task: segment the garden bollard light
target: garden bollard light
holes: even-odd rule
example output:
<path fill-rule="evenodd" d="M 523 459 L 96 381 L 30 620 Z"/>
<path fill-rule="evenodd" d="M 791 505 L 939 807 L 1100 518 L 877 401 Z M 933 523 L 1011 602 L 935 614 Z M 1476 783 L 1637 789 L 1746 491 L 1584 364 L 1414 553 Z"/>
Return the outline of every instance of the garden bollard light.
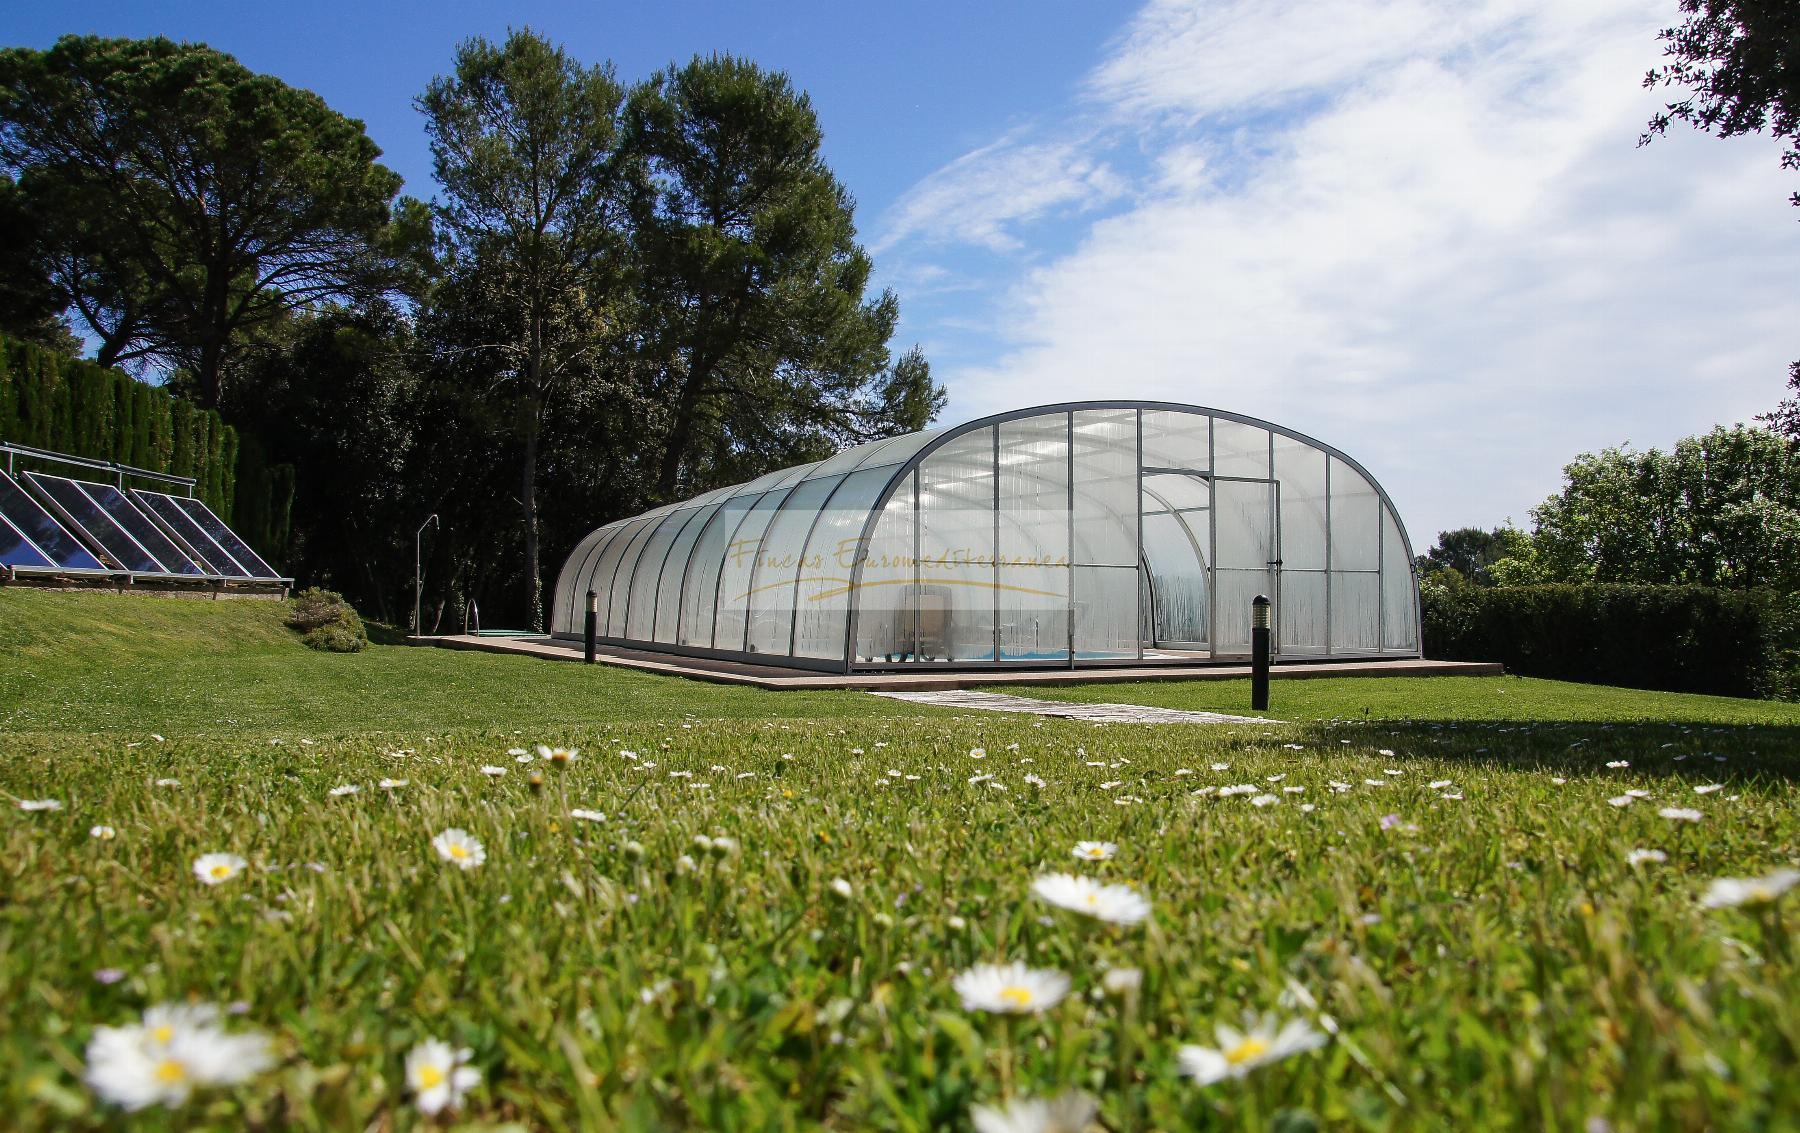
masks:
<path fill-rule="evenodd" d="M 1253 710 L 1266 711 L 1269 707 L 1269 677 L 1271 646 L 1271 601 L 1266 595 L 1259 595 L 1254 598 L 1252 605 L 1252 675 L 1251 706 Z"/>
<path fill-rule="evenodd" d="M 586 597 L 585 640 L 585 663 L 592 664 L 596 662 L 597 626 L 597 598 L 596 591 L 588 590 Z"/>

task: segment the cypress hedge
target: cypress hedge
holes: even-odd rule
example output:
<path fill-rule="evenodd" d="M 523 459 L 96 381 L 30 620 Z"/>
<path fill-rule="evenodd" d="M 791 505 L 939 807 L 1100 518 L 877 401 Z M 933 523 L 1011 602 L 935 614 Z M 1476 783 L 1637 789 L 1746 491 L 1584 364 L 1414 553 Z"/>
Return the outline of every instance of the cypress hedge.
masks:
<path fill-rule="evenodd" d="M 1746 697 L 1792 697 L 1800 692 L 1800 596 L 1764 590 L 1736 590 L 1712 587 L 1611 584 L 1557 585 L 1426 590 L 1423 595 L 1423 637 L 1426 656 L 1434 659 L 1499 661 L 1520 675 L 1630 687 Z"/>

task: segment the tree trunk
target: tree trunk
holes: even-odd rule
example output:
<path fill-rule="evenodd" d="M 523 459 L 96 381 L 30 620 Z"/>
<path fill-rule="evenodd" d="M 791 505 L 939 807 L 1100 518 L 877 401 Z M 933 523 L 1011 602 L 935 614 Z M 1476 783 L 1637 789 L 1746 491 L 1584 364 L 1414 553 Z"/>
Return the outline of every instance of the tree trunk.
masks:
<path fill-rule="evenodd" d="M 660 464 L 657 485 L 661 503 L 672 502 L 677 489 L 681 465 L 692 436 L 694 420 L 709 373 L 709 367 L 696 365 L 689 375 L 682 389 L 675 417 Z"/>
<path fill-rule="evenodd" d="M 525 554 L 528 624 L 532 632 L 544 632 L 544 627 L 536 488 L 539 436 L 541 422 L 543 333 L 541 320 L 533 319 L 527 366 L 530 380 L 520 399 L 521 427 L 523 445 L 521 500 L 525 532 Z"/>

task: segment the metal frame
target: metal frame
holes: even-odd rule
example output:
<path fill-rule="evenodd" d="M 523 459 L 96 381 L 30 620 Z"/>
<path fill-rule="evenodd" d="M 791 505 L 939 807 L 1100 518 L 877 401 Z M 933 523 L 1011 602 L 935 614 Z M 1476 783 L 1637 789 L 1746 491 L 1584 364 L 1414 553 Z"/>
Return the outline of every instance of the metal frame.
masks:
<path fill-rule="evenodd" d="M 1279 486 L 1274 469 L 1274 438 L 1278 435 L 1298 442 L 1326 456 L 1324 514 L 1326 549 L 1325 654 L 1290 655 L 1288 663 L 1335 660 L 1341 657 L 1420 656 L 1420 650 L 1386 649 L 1383 644 L 1385 634 L 1378 632 L 1376 649 L 1338 655 L 1333 651 L 1331 577 L 1333 560 L 1331 531 L 1331 459 L 1341 460 L 1372 487 L 1380 504 L 1379 514 L 1393 518 L 1405 555 L 1405 563 L 1413 593 L 1415 633 L 1421 628 L 1417 570 L 1407 529 L 1385 488 L 1360 463 L 1342 451 L 1311 436 L 1259 418 L 1203 406 L 1164 401 L 1102 400 L 1053 403 L 988 416 L 939 430 L 904 460 L 885 467 L 891 469 L 887 483 L 868 507 L 856 544 L 859 550 L 851 570 L 842 657 L 834 659 L 804 658 L 788 654 L 750 653 L 744 646 L 747 636 L 736 649 L 718 648 L 718 599 L 724 573 L 724 561 L 715 584 L 712 633 L 709 648 L 605 636 L 600 639 L 609 645 L 682 655 L 822 671 L 847 672 L 894 667 L 881 661 L 861 662 L 855 656 L 861 609 L 856 597 L 860 590 L 867 548 L 876 526 L 896 492 L 911 478 L 913 496 L 914 586 L 918 586 L 919 529 L 920 521 L 918 468 L 930 457 L 954 439 L 983 428 L 994 427 L 994 448 L 999 444 L 999 426 L 1010 421 L 1033 417 L 1063 414 L 1067 423 L 1068 523 L 1070 553 L 1068 659 L 1043 663 L 1045 667 L 1095 667 L 1189 663 L 1188 659 L 1145 658 L 1141 628 L 1133 631 L 1138 643 L 1136 659 L 1078 659 L 1075 651 L 1074 472 L 1073 413 L 1086 410 L 1131 410 L 1137 413 L 1137 489 L 1135 502 L 1140 559 L 1142 552 L 1142 477 L 1149 469 L 1143 468 L 1143 412 L 1150 411 L 1206 415 L 1209 456 L 1213 466 L 1209 471 L 1209 552 L 1206 565 L 1209 572 L 1217 570 L 1216 499 L 1216 424 L 1223 419 L 1268 432 L 1269 438 L 1265 462 L 1267 481 L 1276 485 L 1270 492 L 1270 536 L 1274 543 L 1270 569 L 1279 600 L 1281 519 Z M 741 486 L 761 485 L 754 493 L 759 498 L 742 512 L 724 547 L 723 558 L 727 560 L 745 521 L 769 492 L 797 486 L 819 463 L 759 478 Z M 697 536 L 682 569 L 682 585 L 677 601 L 685 602 L 695 549 L 706 539 L 708 530 L 731 498 L 751 494 L 750 490 L 728 491 L 716 500 L 721 506 Z M 936 662 L 905 661 L 905 667 L 984 667 L 1000 663 L 999 610 L 995 607 L 995 648 L 989 659 Z M 1218 588 L 1215 581 L 1208 593 L 1208 630 L 1216 658 L 1225 660 L 1216 653 Z M 887 442 L 873 442 L 878 446 L 854 466 L 844 470 L 845 478 L 866 468 Z M 1377 526 L 1377 578 L 1387 549 L 1385 527 Z M 995 454 L 995 529 L 998 525 L 999 468 Z M 917 657 L 918 629 L 915 609 L 910 655 Z M 797 608 L 790 623 L 789 645 L 791 651 L 797 632 Z M 684 627 L 685 607 L 677 615 L 677 641 Z M 996 529 L 994 569 L 998 576 L 998 533 Z M 1385 604 L 1378 607 L 1378 625 L 1385 621 Z M 1015 666 L 1030 666 L 1033 662 L 1006 662 Z M 788 502 L 785 494 L 775 513 Z M 566 632 L 557 636 L 571 638 L 579 635 Z M 659 602 L 663 588 L 659 580 L 657 591 Z M 842 485 L 842 480 L 832 488 L 832 496 Z M 800 553 L 803 559 L 808 545 L 803 543 Z M 746 610 L 745 629 L 748 634 L 749 616 Z M 1143 602 L 1140 586 L 1137 601 Z M 622 528 L 632 521 L 619 521 Z M 633 573 L 640 564 L 633 560 Z M 1382 592 L 1378 601 L 1387 602 Z"/>
<path fill-rule="evenodd" d="M 110 558 L 114 557 L 112 551 L 86 525 L 75 518 L 66 508 L 38 483 L 37 474 L 27 472 L 23 474 L 26 483 L 36 490 L 40 502 L 44 504 L 61 523 L 79 538 L 85 539 L 91 546 L 98 547 Z M 52 479 L 59 479 L 75 485 L 82 498 L 92 504 L 107 521 L 152 563 L 161 566 L 160 561 L 145 548 L 104 509 L 80 488 L 80 482 L 67 477 L 53 476 Z M 211 581 L 204 577 L 159 571 L 138 571 L 120 562 L 114 572 L 134 577 L 188 581 Z"/>
<path fill-rule="evenodd" d="M 81 534 L 65 529 L 64 533 L 73 538 L 80 549 L 99 564 L 98 568 L 68 567 L 58 565 L 55 558 L 40 544 L 8 517 L 0 512 L 0 520 L 19 535 L 24 542 L 51 564 L 51 568 L 18 567 L 14 569 L 35 573 L 59 573 L 89 577 L 104 577 L 122 573 L 106 566 L 106 562 L 82 541 Z M 54 524 L 61 526 L 58 516 L 43 506 L 10 471 L 6 474 L 9 482 L 30 502 L 38 506 Z"/>
<path fill-rule="evenodd" d="M 193 489 L 197 482 L 195 478 L 157 472 L 111 461 L 72 456 L 14 442 L 0 441 L 0 450 L 7 458 L 6 473 L 16 476 L 14 469 L 15 456 L 19 456 L 77 467 L 114 472 L 119 481 L 118 486 L 123 489 L 125 476 L 144 478 L 185 487 L 189 498 L 193 497 Z"/>

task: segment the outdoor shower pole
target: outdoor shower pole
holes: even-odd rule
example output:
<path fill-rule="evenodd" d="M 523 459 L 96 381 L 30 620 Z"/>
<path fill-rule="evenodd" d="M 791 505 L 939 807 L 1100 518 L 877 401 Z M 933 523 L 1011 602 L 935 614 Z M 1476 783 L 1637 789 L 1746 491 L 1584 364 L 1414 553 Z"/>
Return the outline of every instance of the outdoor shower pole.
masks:
<path fill-rule="evenodd" d="M 413 625 L 415 636 L 422 636 L 421 604 L 422 594 L 422 561 L 421 550 L 423 530 L 428 526 L 438 524 L 439 516 L 433 512 L 419 527 L 415 534 L 415 607 Z"/>
<path fill-rule="evenodd" d="M 585 663 L 592 664 L 596 662 L 597 634 L 597 592 L 591 589 L 586 594 L 585 635 Z"/>
<path fill-rule="evenodd" d="M 1258 595 L 1253 599 L 1252 641 L 1251 706 L 1253 710 L 1267 711 L 1269 707 L 1269 676 L 1271 649 L 1271 630 L 1270 599 L 1264 595 Z"/>

